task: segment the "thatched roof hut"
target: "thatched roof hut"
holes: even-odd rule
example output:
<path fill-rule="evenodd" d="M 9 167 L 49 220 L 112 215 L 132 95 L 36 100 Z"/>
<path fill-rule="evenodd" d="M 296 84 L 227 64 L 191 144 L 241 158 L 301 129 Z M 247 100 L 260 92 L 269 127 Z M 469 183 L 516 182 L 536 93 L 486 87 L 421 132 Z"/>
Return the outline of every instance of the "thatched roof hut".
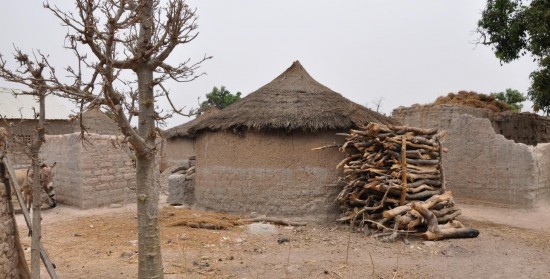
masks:
<path fill-rule="evenodd" d="M 232 212 L 256 212 L 269 215 L 303 217 L 314 217 L 324 219 L 336 212 L 333 201 L 340 190 L 337 186 L 338 174 L 335 167 L 345 156 L 335 148 L 316 151 L 310 149 L 336 142 L 344 142 L 334 134 L 369 122 L 390 123 L 397 123 L 395 120 L 372 111 L 347 99 L 316 81 L 310 76 L 297 60 L 283 73 L 266 85 L 216 114 L 202 120 L 190 128 L 189 133 L 196 136 L 195 148 L 196 154 L 195 197 L 199 207 Z"/>
<path fill-rule="evenodd" d="M 396 124 L 395 120 L 375 112 L 349 100 L 313 79 L 297 60 L 288 69 L 272 81 L 222 111 L 218 114 L 198 123 L 192 129 L 196 131 L 206 130 L 215 131 L 219 130 L 242 129 L 259 131 L 274 130 L 282 130 L 288 132 L 299 130 L 313 132 L 327 130 L 343 130 L 370 122 L 389 123 Z"/>

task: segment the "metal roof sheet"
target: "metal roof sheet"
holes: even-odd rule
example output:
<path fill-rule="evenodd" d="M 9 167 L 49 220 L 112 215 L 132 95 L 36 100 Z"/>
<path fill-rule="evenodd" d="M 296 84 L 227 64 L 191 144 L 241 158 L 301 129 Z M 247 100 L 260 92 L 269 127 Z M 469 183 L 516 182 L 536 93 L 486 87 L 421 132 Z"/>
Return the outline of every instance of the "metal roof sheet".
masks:
<path fill-rule="evenodd" d="M 38 98 L 30 95 L 15 95 L 12 93 L 22 93 L 22 90 L 5 88 L 0 87 L 0 116 L 7 119 L 35 119 L 35 109 L 37 114 L 39 110 Z M 49 120 L 69 120 L 71 113 L 65 106 L 61 104 L 61 99 L 56 96 L 50 95 L 46 97 L 45 105 L 46 119 Z"/>

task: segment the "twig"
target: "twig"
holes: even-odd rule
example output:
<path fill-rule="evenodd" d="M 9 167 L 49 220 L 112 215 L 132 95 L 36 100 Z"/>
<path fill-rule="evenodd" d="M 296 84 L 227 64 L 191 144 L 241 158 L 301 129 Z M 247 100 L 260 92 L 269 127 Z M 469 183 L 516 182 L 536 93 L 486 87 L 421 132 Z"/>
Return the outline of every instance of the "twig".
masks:
<path fill-rule="evenodd" d="M 291 245 L 289 244 L 287 259 L 285 274 L 285 278 L 288 279 L 289 273 L 290 257 L 291 249 Z"/>
<path fill-rule="evenodd" d="M 353 228 L 353 224 L 354 223 L 350 224 L 350 229 L 348 234 L 348 238 L 346 252 L 346 258 L 345 263 L 347 266 L 348 262 L 349 250 L 350 247 L 351 235 Z"/>
<path fill-rule="evenodd" d="M 419 231 L 417 231 L 401 230 L 389 228 L 383 225 L 382 224 L 375 221 L 369 220 L 364 220 L 367 222 L 373 223 L 387 230 L 396 231 L 394 232 L 403 233 L 415 233 Z"/>
<path fill-rule="evenodd" d="M 396 269 L 394 273 L 393 279 L 395 279 L 397 275 L 399 268 L 399 257 L 400 253 L 397 253 L 397 264 Z"/>
<path fill-rule="evenodd" d="M 334 144 L 331 144 L 319 147 L 313 148 L 312 147 L 311 151 L 317 150 L 321 150 L 330 148 L 339 147 L 337 148 L 341 147 L 341 145 L 336 143 L 332 143 Z"/>
<path fill-rule="evenodd" d="M 325 274 L 333 274 L 339 277 L 340 278 L 344 278 L 341 275 L 333 271 L 323 270 L 323 271 L 318 274 L 317 274 L 315 278 L 318 278 L 320 275 Z"/>
<path fill-rule="evenodd" d="M 281 225 L 292 226 L 305 226 L 308 224 L 305 222 L 293 221 L 286 219 L 282 219 L 270 217 L 258 217 L 254 218 L 246 219 L 243 221 L 248 222 L 267 222 Z"/>
<path fill-rule="evenodd" d="M 372 267 L 372 271 L 371 275 L 374 275 L 375 271 L 374 261 L 373 260 L 371 252 L 369 250 L 369 256 L 371 261 Z"/>

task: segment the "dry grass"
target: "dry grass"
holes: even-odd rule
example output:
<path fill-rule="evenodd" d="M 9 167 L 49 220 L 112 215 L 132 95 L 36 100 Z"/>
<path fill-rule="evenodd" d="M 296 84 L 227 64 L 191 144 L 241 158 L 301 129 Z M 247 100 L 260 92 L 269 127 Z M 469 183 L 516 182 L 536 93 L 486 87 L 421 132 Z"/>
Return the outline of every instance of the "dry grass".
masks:
<path fill-rule="evenodd" d="M 501 101 L 495 99 L 494 97 L 487 95 L 471 91 L 461 91 L 457 93 L 450 93 L 446 96 L 438 97 L 432 105 L 459 105 L 471 107 L 478 108 L 488 109 L 494 112 L 500 112 L 507 111 L 511 110 L 509 106 L 505 103 Z"/>

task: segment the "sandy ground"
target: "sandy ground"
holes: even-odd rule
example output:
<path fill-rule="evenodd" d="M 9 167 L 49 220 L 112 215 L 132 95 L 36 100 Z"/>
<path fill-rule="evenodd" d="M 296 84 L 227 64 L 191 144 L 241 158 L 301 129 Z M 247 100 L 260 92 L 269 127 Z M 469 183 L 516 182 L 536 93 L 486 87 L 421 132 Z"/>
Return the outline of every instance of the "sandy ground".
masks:
<path fill-rule="evenodd" d="M 472 239 L 459 239 L 430 242 L 411 236 L 405 241 L 387 243 L 366 236 L 362 233 L 349 233 L 349 228 L 338 224 L 312 225 L 297 227 L 260 225 L 261 231 L 250 231 L 250 226 L 239 221 L 241 216 L 237 216 L 182 209 L 161 205 L 161 231 L 165 278 L 550 278 L 550 210 L 527 211 L 458 204 L 464 213 L 458 219 L 466 225 L 481 230 L 480 237 Z M 61 206 L 43 212 L 43 242 L 53 262 L 60 278 L 136 278 L 137 272 L 135 205 L 128 205 L 118 208 L 104 208 L 82 211 L 77 209 Z M 205 220 L 228 227 L 220 230 L 191 228 L 185 225 L 195 221 Z M 18 214 L 17 219 L 24 248 L 28 248 L 25 256 L 30 259 L 30 242 L 22 216 Z M 279 245 L 278 240 L 285 238 L 290 240 Z M 46 271 L 42 269 L 42 278 L 48 278 Z"/>

